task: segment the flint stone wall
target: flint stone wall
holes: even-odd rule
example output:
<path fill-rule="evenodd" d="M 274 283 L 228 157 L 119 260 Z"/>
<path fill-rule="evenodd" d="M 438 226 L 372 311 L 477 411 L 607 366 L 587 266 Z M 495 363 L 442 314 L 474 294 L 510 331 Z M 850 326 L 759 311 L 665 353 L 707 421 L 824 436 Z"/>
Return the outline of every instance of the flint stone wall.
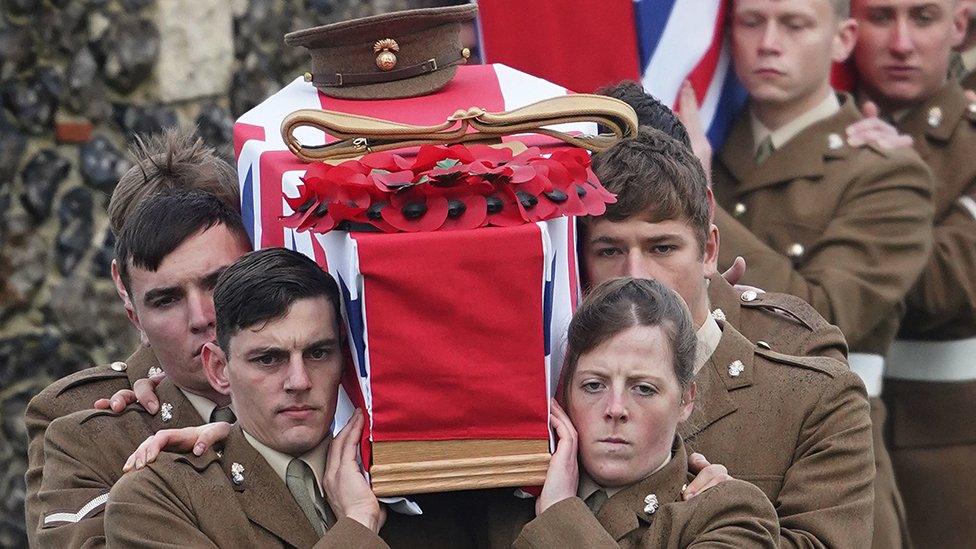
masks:
<path fill-rule="evenodd" d="M 306 70 L 306 52 L 285 46 L 282 37 L 287 31 L 395 10 L 458 3 L 450 0 L 0 0 L 0 547 L 26 547 L 23 502 L 27 444 L 23 416 L 29 398 L 55 379 L 86 367 L 125 358 L 137 342 L 115 294 L 109 268 L 114 245 L 105 210 L 118 176 L 132 165 L 126 153 L 133 134 L 153 133 L 178 123 L 197 124 L 201 136 L 230 160 L 233 120 Z"/>

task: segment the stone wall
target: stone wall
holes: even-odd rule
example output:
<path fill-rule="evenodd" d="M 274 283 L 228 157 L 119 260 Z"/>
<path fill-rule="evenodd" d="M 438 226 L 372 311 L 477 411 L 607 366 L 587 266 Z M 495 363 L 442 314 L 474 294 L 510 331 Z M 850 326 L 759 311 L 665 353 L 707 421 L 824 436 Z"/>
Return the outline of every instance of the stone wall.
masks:
<path fill-rule="evenodd" d="M 136 340 L 114 292 L 109 269 L 114 244 L 104 209 L 119 175 L 131 165 L 126 153 L 133 134 L 148 134 L 178 123 L 197 124 L 201 136 L 230 159 L 233 120 L 305 70 L 306 53 L 284 46 L 282 38 L 287 31 L 388 11 L 454 3 L 448 0 L 0 0 L 0 547 L 25 546 L 23 510 L 26 439 L 23 416 L 29 398 L 53 380 L 79 369 L 127 356 Z"/>

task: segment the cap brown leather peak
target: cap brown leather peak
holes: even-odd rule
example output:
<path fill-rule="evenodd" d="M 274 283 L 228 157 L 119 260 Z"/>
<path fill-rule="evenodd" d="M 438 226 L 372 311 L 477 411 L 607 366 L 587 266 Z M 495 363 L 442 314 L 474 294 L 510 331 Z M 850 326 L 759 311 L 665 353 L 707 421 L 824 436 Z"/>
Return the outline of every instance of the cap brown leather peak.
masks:
<path fill-rule="evenodd" d="M 292 32 L 285 36 L 286 45 L 307 47 L 311 56 L 311 82 L 324 94 L 335 97 L 354 99 L 386 99 L 412 97 L 432 93 L 447 84 L 456 73 L 457 65 L 464 63 L 469 55 L 460 41 L 461 24 L 474 19 L 477 14 L 477 5 L 467 5 L 409 10 L 378 15 Z"/>

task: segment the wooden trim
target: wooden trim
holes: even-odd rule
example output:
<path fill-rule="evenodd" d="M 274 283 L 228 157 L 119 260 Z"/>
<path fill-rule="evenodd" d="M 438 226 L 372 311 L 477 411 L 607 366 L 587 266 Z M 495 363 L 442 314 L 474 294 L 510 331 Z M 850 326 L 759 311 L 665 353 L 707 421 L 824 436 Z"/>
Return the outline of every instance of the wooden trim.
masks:
<path fill-rule="evenodd" d="M 370 474 L 373 491 L 379 497 L 460 490 L 540 485 L 544 482 L 550 457 L 547 440 L 457 440 L 453 441 L 427 441 L 379 442 L 373 444 L 373 463 Z"/>

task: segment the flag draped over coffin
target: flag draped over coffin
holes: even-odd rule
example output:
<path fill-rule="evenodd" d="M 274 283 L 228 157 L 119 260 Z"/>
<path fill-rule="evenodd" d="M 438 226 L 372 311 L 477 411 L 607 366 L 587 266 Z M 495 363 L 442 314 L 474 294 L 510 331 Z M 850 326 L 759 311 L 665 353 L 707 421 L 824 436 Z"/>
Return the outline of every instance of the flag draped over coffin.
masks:
<path fill-rule="evenodd" d="M 344 297 L 344 313 L 354 367 L 344 378 L 334 430 L 345 424 L 355 407 L 364 407 L 369 419 L 364 437 L 364 462 L 369 465 L 369 441 L 481 439 L 548 439 L 548 400 L 557 380 L 566 331 L 579 294 L 575 247 L 575 223 L 569 217 L 514 227 L 496 227 L 464 231 L 384 234 L 335 231 L 324 234 L 293 231 L 282 224 L 281 217 L 292 213 L 283 196 L 296 196 L 307 166 L 290 153 L 279 132 L 282 119 L 293 111 L 306 108 L 325 109 L 421 125 L 439 124 L 457 110 L 476 106 L 490 112 L 510 110 L 569 92 L 565 88 L 500 64 L 461 66 L 451 83 L 434 94 L 415 98 L 375 101 L 353 101 L 326 97 L 300 77 L 239 118 L 234 127 L 234 143 L 241 189 L 243 220 L 256 249 L 279 246 L 294 249 L 312 258 L 339 281 Z M 296 135 L 303 144 L 318 145 L 331 138 L 307 126 Z M 562 125 L 561 130 L 597 133 L 593 124 Z M 556 146 L 549 138 L 534 136 L 519 140 L 544 147 Z"/>

